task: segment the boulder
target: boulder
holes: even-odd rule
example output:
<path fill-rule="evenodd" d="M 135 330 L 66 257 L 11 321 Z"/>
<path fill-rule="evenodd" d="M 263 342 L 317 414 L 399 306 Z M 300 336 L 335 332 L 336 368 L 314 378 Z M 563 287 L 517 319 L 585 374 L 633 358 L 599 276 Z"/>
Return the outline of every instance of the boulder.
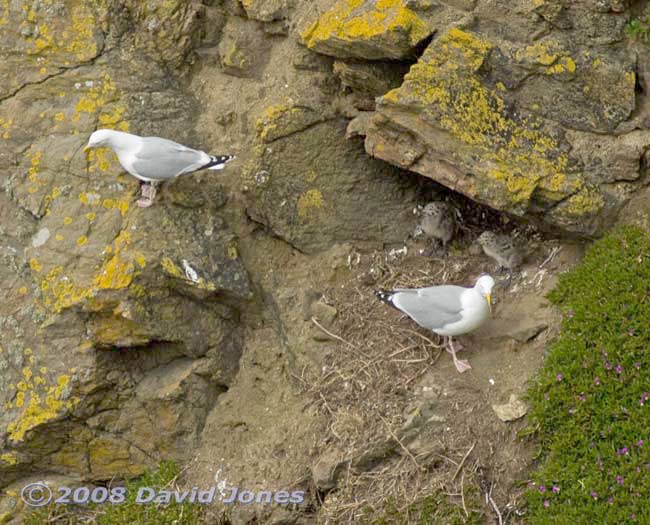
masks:
<path fill-rule="evenodd" d="M 356 58 L 373 60 L 390 59 L 402 59 L 415 57 L 416 46 L 432 33 L 428 26 L 415 12 L 408 8 L 403 0 L 339 0 L 316 21 L 301 34 L 301 38 L 307 47 L 317 52 L 341 58 Z"/>
<path fill-rule="evenodd" d="M 406 76 L 402 85 L 378 99 L 376 112 L 351 128 L 366 136 L 365 146 L 368 153 L 403 168 L 415 171 L 487 205 L 517 216 L 540 219 L 556 229 L 583 235 L 597 234 L 617 212 L 642 174 L 639 160 L 650 145 L 650 132 L 635 130 L 619 135 L 614 134 L 630 117 L 636 104 L 634 60 L 620 51 L 601 54 L 601 58 L 583 51 L 578 52 L 549 39 L 530 45 L 516 45 L 473 32 L 453 28 L 436 38 Z M 608 152 L 616 152 L 614 162 Z"/>

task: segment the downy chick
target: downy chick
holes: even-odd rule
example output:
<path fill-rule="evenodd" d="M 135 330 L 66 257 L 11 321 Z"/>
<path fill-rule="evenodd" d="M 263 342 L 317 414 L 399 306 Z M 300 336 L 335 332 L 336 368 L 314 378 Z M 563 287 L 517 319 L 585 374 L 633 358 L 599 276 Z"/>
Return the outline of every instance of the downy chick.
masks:
<path fill-rule="evenodd" d="M 422 217 L 419 226 L 423 233 L 429 238 L 441 241 L 444 247 L 453 238 L 456 228 L 456 224 L 455 211 L 451 205 L 445 202 L 439 201 L 435 201 L 427 204 L 423 209 L 421 213 Z"/>
<path fill-rule="evenodd" d="M 485 254 L 497 261 L 500 267 L 511 270 L 520 265 L 523 261 L 523 256 L 511 237 L 507 235 L 493 233 L 489 231 L 484 231 L 477 240 L 481 246 Z"/>

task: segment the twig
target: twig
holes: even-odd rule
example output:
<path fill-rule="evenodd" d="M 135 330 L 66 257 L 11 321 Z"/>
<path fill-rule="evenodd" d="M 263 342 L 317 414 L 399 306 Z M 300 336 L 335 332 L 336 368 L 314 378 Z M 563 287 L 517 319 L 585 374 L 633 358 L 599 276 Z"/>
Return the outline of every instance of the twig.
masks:
<path fill-rule="evenodd" d="M 538 268 L 541 269 L 553 259 L 562 248 L 561 246 L 557 246 L 552 249 L 552 250 L 549 256 L 540 264 Z"/>
<path fill-rule="evenodd" d="M 386 357 L 389 359 L 395 356 L 413 349 L 419 347 L 419 343 L 415 345 L 410 345 L 397 350 L 388 356 Z"/>
<path fill-rule="evenodd" d="M 419 337 L 427 342 L 433 347 L 437 349 L 442 348 L 445 346 L 436 344 L 429 338 L 413 330 L 408 329 L 404 328 L 400 328 L 401 331 L 404 331 L 410 333 Z"/>
<path fill-rule="evenodd" d="M 502 516 L 498 507 L 491 496 L 492 487 L 491 487 L 489 492 L 490 493 L 486 492 L 486 498 L 492 506 L 497 515 L 499 525 L 503 525 L 503 523 Z"/>
<path fill-rule="evenodd" d="M 377 414 L 384 424 L 390 434 L 400 446 L 411 460 L 419 471 L 420 467 L 420 466 L 412 454 L 392 430 L 389 425 L 387 421 L 379 414 Z"/>
<path fill-rule="evenodd" d="M 349 342 L 341 337 L 335 334 L 334 334 L 325 328 L 319 323 L 315 317 L 311 317 L 311 321 L 321 330 L 326 334 L 331 337 L 355 349 L 357 349 L 357 347 L 353 344 Z"/>
<path fill-rule="evenodd" d="M 476 444 L 476 442 L 474 442 L 471 446 L 470 448 L 464 456 L 458 466 L 452 478 L 452 482 L 454 481 L 459 473 L 468 457 L 473 450 Z"/>
<path fill-rule="evenodd" d="M 464 473 L 463 471 L 461 478 L 461 500 L 463 509 L 465 513 L 466 517 L 470 517 L 466 507 L 464 493 Z"/>

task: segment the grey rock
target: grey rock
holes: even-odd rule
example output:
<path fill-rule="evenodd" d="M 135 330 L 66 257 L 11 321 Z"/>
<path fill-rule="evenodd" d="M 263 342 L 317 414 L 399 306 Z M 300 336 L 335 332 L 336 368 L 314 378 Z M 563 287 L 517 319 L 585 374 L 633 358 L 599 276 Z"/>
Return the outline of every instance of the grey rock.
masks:
<path fill-rule="evenodd" d="M 492 408 L 499 419 L 504 422 L 510 422 L 521 418 L 527 413 L 528 407 L 524 402 L 518 399 L 516 395 L 511 394 L 508 403 L 501 405 L 492 405 Z"/>

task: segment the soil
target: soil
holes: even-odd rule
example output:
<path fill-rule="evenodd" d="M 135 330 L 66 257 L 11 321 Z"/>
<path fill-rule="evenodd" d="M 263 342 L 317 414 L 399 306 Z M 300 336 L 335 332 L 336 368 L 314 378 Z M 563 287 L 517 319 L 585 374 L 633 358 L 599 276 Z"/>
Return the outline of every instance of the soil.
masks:
<path fill-rule="evenodd" d="M 529 247 L 525 264 L 510 275 L 500 272 L 488 257 L 470 254 L 478 229 L 467 220 L 459 236 L 446 250 L 434 248 L 434 256 L 420 255 L 429 248 L 422 240 L 406 239 L 405 250 L 393 249 L 360 254 L 350 245 L 340 245 L 314 258 L 300 253 L 253 222 L 239 232 L 242 252 L 264 306 L 252 306 L 241 321 L 247 326 L 247 344 L 238 378 L 208 419 L 190 477 L 202 483 L 217 482 L 259 490 L 308 490 L 311 504 L 300 509 L 305 523 L 356 523 L 364 516 L 380 515 L 387 501 L 403 501 L 404 507 L 434 490 L 444 493 L 452 505 L 471 506 L 497 524 L 495 508 L 486 498 L 487 493 L 508 523 L 516 523 L 521 512 L 519 494 L 534 459 L 535 446 L 517 434 L 527 429 L 526 417 L 513 422 L 500 422 L 491 406 L 508 403 L 512 393 L 520 400 L 543 362 L 545 349 L 556 333 L 559 315 L 544 299 L 562 273 L 581 258 L 582 246 L 550 239 L 495 215 L 494 229 L 509 232 Z M 465 348 L 461 355 L 474 368 L 460 375 L 435 336 L 374 298 L 374 289 L 453 283 L 469 286 L 485 271 L 496 277 L 493 318 L 473 334 L 460 339 Z M 244 506 L 229 509 L 234 520 L 249 520 L 260 509 Z M 244 213 L 234 200 L 230 213 Z M 286 514 L 273 510 L 273 520 Z"/>

